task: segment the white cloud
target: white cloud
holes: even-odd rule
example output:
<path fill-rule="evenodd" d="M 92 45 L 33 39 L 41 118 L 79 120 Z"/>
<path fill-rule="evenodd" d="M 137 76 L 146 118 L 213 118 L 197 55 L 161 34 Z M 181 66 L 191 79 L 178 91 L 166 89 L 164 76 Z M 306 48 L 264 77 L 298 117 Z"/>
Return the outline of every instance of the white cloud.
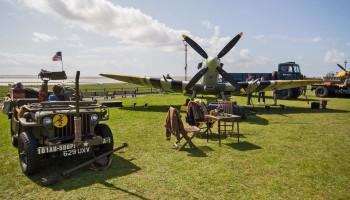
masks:
<path fill-rule="evenodd" d="M 71 35 L 68 39 L 71 43 L 68 45 L 71 47 L 84 48 L 88 48 L 88 46 L 83 44 L 79 36 L 75 34 Z"/>
<path fill-rule="evenodd" d="M 324 58 L 324 62 L 329 63 L 333 63 L 342 62 L 344 61 L 346 56 L 345 53 L 341 52 L 337 51 L 339 50 L 333 49 L 332 50 L 328 50 L 325 54 Z"/>
<path fill-rule="evenodd" d="M 34 3 L 30 0 L 23 0 L 25 5 L 47 15 L 53 16 L 54 17 L 73 27 L 78 27 L 86 31 L 106 36 L 114 37 L 125 43 L 139 43 L 153 45 L 169 45 L 180 42 L 182 34 L 188 31 L 180 30 L 175 30 L 168 27 L 164 24 L 143 13 L 139 9 L 122 7 L 109 1 L 101 0 L 86 0 L 82 1 L 74 0 L 49 1 L 45 0 L 38 0 Z"/>
<path fill-rule="evenodd" d="M 32 39 L 33 41 L 38 42 L 49 42 L 54 40 L 58 40 L 58 38 L 54 36 L 51 36 L 47 34 L 43 33 L 33 32 L 32 35 L 33 36 Z"/>
<path fill-rule="evenodd" d="M 39 73 L 43 65 L 43 63 L 52 62 L 51 60 L 52 56 L 45 55 L 41 55 L 39 56 L 30 54 L 20 53 L 13 53 L 1 52 L 0 50 L 0 58 L 1 62 L 0 66 L 2 70 L 2 74 L 9 74 L 13 75 L 18 74 L 24 74 L 35 75 Z M 44 69 L 49 70 L 56 68 L 55 67 L 54 65 L 49 65 L 49 66 Z"/>
<path fill-rule="evenodd" d="M 201 21 L 201 23 L 205 28 L 210 29 L 212 28 L 212 23 L 211 25 L 210 21 L 206 20 L 205 21 Z"/>
<path fill-rule="evenodd" d="M 207 52 L 209 56 L 216 56 L 222 49 L 235 35 L 223 37 L 220 37 L 220 27 L 211 23 L 210 21 L 201 21 L 202 25 L 213 31 L 212 36 L 205 38 L 197 37 L 190 34 L 190 31 L 173 29 L 160 22 L 138 9 L 127 7 L 121 7 L 112 1 L 100 0 L 86 0 L 82 1 L 74 0 L 58 0 L 54 1 L 40 0 L 33 1 L 29 0 L 21 0 L 25 6 L 58 20 L 69 27 L 78 28 L 88 32 L 107 37 L 115 38 L 118 42 L 124 44 L 111 47 L 87 47 L 79 36 L 75 34 L 68 38 L 69 46 L 83 49 L 81 52 L 87 55 L 91 55 L 95 53 L 99 55 L 109 56 L 118 54 L 124 54 L 127 52 L 140 53 L 139 59 L 145 55 L 160 55 L 160 53 L 178 52 L 177 54 L 171 53 L 171 60 L 177 56 L 183 56 L 182 34 L 186 34 L 194 40 Z M 247 49 L 240 52 L 235 46 L 224 58 L 226 63 L 233 63 L 240 66 L 259 63 L 265 63 L 267 59 L 263 58 L 254 58 Z M 188 59 L 195 63 L 200 62 L 202 58 L 189 46 Z M 118 63 L 119 66 L 131 66 L 131 62 Z M 112 57 L 104 57 L 106 61 Z M 91 58 L 88 64 L 91 65 Z M 145 63 L 142 60 L 141 64 Z"/>
<path fill-rule="evenodd" d="M 316 38 L 312 38 L 311 41 L 315 43 L 319 42 L 323 40 L 321 37 L 314 37 Z"/>
<path fill-rule="evenodd" d="M 265 42 L 272 40 L 285 40 L 291 42 L 306 42 L 317 43 L 322 41 L 324 39 L 320 37 L 315 37 L 310 39 L 294 37 L 293 36 L 279 35 L 256 35 L 251 37 L 253 38 L 253 39 L 258 41 Z"/>
<path fill-rule="evenodd" d="M 252 36 L 253 39 L 264 42 L 271 40 L 286 40 L 296 42 L 294 41 L 298 41 L 301 40 L 295 37 L 280 35 L 255 35 L 257 36 Z"/>
<path fill-rule="evenodd" d="M 73 41 L 81 41 L 80 37 L 78 35 L 74 34 L 70 36 L 68 40 Z"/>

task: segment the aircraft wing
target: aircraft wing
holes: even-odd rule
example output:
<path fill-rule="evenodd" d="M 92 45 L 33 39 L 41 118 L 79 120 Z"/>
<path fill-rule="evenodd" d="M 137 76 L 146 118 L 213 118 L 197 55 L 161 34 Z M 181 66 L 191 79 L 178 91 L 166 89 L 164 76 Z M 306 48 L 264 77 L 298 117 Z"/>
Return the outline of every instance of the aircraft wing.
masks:
<path fill-rule="evenodd" d="M 256 92 L 263 91 L 271 91 L 276 89 L 279 90 L 301 87 L 314 84 L 317 83 L 322 82 L 322 80 L 268 80 L 266 81 L 259 81 L 243 82 L 239 82 L 242 88 L 241 92 L 246 93 Z"/>
<path fill-rule="evenodd" d="M 158 89 L 162 89 L 166 91 L 181 92 L 183 91 L 188 82 L 186 81 L 181 81 L 163 78 L 157 78 L 137 76 L 120 75 L 116 74 L 100 74 L 100 76 L 102 76 L 113 79 L 121 81 L 138 85 L 145 86 L 153 87 Z"/>
<path fill-rule="evenodd" d="M 135 76 L 112 74 L 100 74 L 101 76 L 125 82 L 143 86 L 148 86 L 167 91 L 178 92 L 183 93 L 188 82 L 189 81 L 182 81 L 163 78 L 155 78 L 143 76 Z M 247 93 L 263 91 L 281 90 L 305 86 L 317 83 L 322 82 L 322 80 L 273 80 L 259 81 L 255 81 L 247 82 L 238 82 L 242 89 L 241 89 L 240 93 Z M 231 84 L 227 83 L 219 83 L 215 85 L 213 91 L 205 91 L 204 85 L 198 83 L 193 86 L 192 89 L 196 90 L 198 94 L 213 94 L 215 95 L 220 93 L 220 91 L 223 91 L 231 93 L 236 93 L 234 88 Z"/>

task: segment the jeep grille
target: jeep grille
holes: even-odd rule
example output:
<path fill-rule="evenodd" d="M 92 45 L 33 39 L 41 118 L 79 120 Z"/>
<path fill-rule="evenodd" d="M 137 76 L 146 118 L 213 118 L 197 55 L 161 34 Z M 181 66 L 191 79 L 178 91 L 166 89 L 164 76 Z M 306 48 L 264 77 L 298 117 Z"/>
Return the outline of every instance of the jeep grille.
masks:
<path fill-rule="evenodd" d="M 54 130 L 55 138 L 74 138 L 74 114 L 70 114 L 72 115 L 67 115 L 68 121 L 67 125 L 64 127 L 60 128 L 54 127 Z M 87 135 L 89 132 L 90 134 L 90 114 L 80 114 L 81 120 L 81 131 L 82 136 Z"/>

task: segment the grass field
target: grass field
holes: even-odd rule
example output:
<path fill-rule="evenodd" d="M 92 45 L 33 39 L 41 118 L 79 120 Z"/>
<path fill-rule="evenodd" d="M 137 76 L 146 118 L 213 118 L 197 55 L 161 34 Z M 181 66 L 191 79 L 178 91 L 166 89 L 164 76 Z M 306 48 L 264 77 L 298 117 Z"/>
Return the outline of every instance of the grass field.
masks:
<path fill-rule="evenodd" d="M 120 99 L 123 103 L 123 108 L 110 108 L 110 119 L 107 123 L 112 129 L 116 146 L 124 142 L 129 143 L 128 147 L 114 154 L 112 167 L 105 171 L 93 171 L 87 167 L 66 177 L 60 177 L 56 185 L 45 187 L 41 185 L 41 177 L 58 174 L 79 164 L 90 157 L 74 157 L 44 160 L 40 162 L 40 173 L 29 177 L 25 176 L 20 169 L 16 147 L 11 146 L 9 121 L 6 115 L 0 114 L 0 172 L 1 176 L 0 187 L 0 199 L 350 199 L 350 98 L 330 98 L 326 109 L 311 109 L 304 96 L 297 100 L 278 101 L 287 108 L 272 107 L 269 111 L 262 106 L 254 106 L 258 114 L 247 118 L 244 122 L 240 123 L 241 143 L 237 145 L 237 137 L 228 137 L 223 140 L 220 148 L 216 134 L 207 143 L 206 139 L 195 138 L 194 143 L 200 148 L 177 151 L 171 147 L 176 138 L 166 142 L 164 124 L 168 106 L 180 107 L 187 98 L 179 94 L 162 94 Z M 244 105 L 245 97 L 237 96 L 230 98 L 240 105 Z M 312 101 L 320 100 L 310 94 L 308 98 Z M 267 103 L 272 104 L 273 100 L 267 97 Z M 147 102 L 150 108 L 142 108 Z M 256 97 L 252 98 L 256 105 Z M 136 102 L 136 108 L 131 106 Z M 266 94 L 271 98 L 271 93 Z"/>

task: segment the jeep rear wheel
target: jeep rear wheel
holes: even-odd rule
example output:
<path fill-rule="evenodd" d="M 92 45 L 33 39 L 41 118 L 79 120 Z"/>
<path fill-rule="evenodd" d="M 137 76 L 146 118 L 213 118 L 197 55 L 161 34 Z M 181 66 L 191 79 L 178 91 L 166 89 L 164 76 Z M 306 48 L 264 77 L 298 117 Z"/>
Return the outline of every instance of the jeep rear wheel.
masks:
<path fill-rule="evenodd" d="M 15 147 L 18 147 L 18 136 L 16 136 L 14 130 L 13 132 L 12 120 L 10 123 L 11 138 L 12 145 Z"/>
<path fill-rule="evenodd" d="M 23 172 L 27 175 L 29 175 L 35 173 L 38 169 L 38 165 L 37 144 L 36 140 L 30 132 L 22 132 L 19 137 L 18 142 L 18 151 L 20 164 Z"/>

